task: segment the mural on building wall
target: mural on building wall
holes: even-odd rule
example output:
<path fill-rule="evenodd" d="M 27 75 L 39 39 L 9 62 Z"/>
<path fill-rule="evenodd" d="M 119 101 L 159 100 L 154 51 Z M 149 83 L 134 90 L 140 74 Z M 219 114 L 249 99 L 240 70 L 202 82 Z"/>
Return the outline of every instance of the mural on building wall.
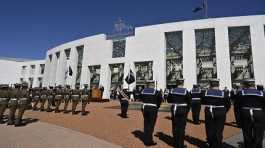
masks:
<path fill-rule="evenodd" d="M 167 83 L 167 87 L 169 87 L 175 85 L 176 85 L 176 80 L 180 78 L 183 78 L 183 47 L 182 36 L 182 32 L 180 31 L 176 31 L 178 32 L 171 32 L 165 33 L 166 41 L 166 69 Z"/>
<path fill-rule="evenodd" d="M 232 84 L 238 84 L 244 79 L 250 78 L 254 78 L 253 62 L 252 53 L 251 41 L 250 30 L 249 26 L 242 26 L 240 27 L 230 27 L 228 28 L 229 36 L 230 58 L 231 66 L 231 76 Z"/>
<path fill-rule="evenodd" d="M 126 41 L 125 39 L 120 39 L 116 40 L 113 40 L 113 47 L 112 58 L 124 57 L 125 55 Z"/>
<path fill-rule="evenodd" d="M 120 64 L 110 64 L 109 67 L 110 65 L 111 77 L 111 88 L 110 86 L 111 90 L 117 89 L 116 88 L 118 85 L 122 85 L 123 84 L 124 72 L 124 64 L 122 63 L 118 63 Z"/>
<path fill-rule="evenodd" d="M 83 56 L 84 46 L 79 46 L 77 47 L 76 47 L 78 55 L 77 71 L 76 78 L 76 85 L 80 86 L 81 77 L 82 67 Z"/>
<path fill-rule="evenodd" d="M 95 87 L 99 87 L 100 77 L 100 65 L 96 65 L 94 66 L 89 66 L 90 74 L 90 86 L 91 88 Z"/>
<path fill-rule="evenodd" d="M 146 80 L 153 80 L 153 71 L 152 66 L 153 68 L 153 63 L 152 61 L 149 61 L 145 62 L 137 62 L 135 63 L 136 77 L 136 84 L 139 85 L 144 85 Z"/>
<path fill-rule="evenodd" d="M 199 30 L 195 30 L 196 44 L 196 54 L 197 74 L 197 84 L 201 85 L 203 87 L 207 87 L 209 83 L 209 80 L 213 78 L 217 78 L 217 74 L 216 57 L 215 38 L 215 30 L 213 29 L 197 29 Z"/>

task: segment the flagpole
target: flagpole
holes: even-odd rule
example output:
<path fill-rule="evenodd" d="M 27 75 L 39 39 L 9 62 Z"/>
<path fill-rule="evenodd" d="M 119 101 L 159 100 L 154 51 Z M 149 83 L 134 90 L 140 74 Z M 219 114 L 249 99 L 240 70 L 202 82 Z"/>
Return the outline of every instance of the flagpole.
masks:
<path fill-rule="evenodd" d="M 204 13 L 206 19 L 207 17 L 208 19 L 208 0 L 204 0 L 204 11 L 205 15 Z"/>

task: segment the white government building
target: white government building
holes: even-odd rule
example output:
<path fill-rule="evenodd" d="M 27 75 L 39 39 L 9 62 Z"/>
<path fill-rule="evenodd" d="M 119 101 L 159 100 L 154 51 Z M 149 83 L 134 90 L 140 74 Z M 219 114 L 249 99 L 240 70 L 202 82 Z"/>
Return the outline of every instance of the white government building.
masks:
<path fill-rule="evenodd" d="M 74 88 L 77 85 L 87 84 L 91 87 L 104 86 L 105 90 L 102 98 L 109 98 L 110 90 L 121 84 L 125 87 L 129 87 L 124 79 L 128 74 L 131 69 L 136 77 L 136 82 L 130 85 L 130 89 L 137 88 L 143 85 L 145 80 L 156 80 L 158 88 L 164 89 L 175 85 L 175 80 L 179 78 L 184 78 L 186 87 L 191 88 L 193 84 L 207 85 L 207 80 L 219 77 L 221 88 L 227 87 L 231 88 L 233 84 L 239 83 L 242 79 L 249 78 L 254 78 L 257 84 L 265 84 L 265 15 L 254 15 L 252 16 L 247 16 L 215 18 L 177 22 L 154 25 L 132 28 L 128 27 L 120 21 L 115 25 L 118 31 L 113 35 L 108 35 L 102 34 L 91 36 L 66 43 L 48 50 L 46 56 L 45 60 L 36 60 L 36 61 L 20 59 L 0 58 L 0 66 L 1 70 L 0 77 L 0 84 L 12 84 L 26 81 L 33 87 L 63 85 L 70 85 Z"/>

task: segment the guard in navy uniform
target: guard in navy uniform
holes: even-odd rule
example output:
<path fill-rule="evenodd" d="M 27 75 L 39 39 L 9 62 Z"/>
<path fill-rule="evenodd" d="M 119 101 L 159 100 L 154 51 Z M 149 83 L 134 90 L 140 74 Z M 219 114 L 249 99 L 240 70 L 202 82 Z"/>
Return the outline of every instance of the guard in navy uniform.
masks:
<path fill-rule="evenodd" d="M 161 92 L 156 90 L 154 85 L 154 81 L 147 81 L 147 88 L 143 89 L 141 93 L 140 97 L 143 103 L 142 107 L 142 111 L 144 119 L 144 142 L 146 146 L 156 145 L 156 144 L 153 140 L 153 134 L 156 121 L 158 112 L 159 109 L 162 101 L 162 97 Z"/>
<path fill-rule="evenodd" d="M 89 89 L 88 88 L 88 84 L 84 84 L 84 90 L 83 88 L 81 93 L 83 94 L 81 94 L 82 108 L 81 114 L 84 115 L 86 115 L 86 107 L 89 102 L 90 94 L 91 94 Z"/>
<path fill-rule="evenodd" d="M 240 109 L 241 128 L 242 128 L 244 140 L 244 144 L 245 148 L 262 148 L 262 144 L 264 133 L 265 120 L 264 115 L 265 100 L 263 91 L 256 89 L 255 85 L 255 81 L 252 79 L 247 79 L 249 80 L 244 80 L 243 84 L 243 88 L 242 90 L 238 92 L 238 96 L 236 102 L 238 105 Z"/>
<path fill-rule="evenodd" d="M 222 143 L 223 137 L 223 132 L 224 126 L 226 119 L 226 114 L 229 110 L 231 105 L 229 98 L 225 92 L 224 91 L 219 89 L 219 79 L 214 79 L 210 80 L 210 88 L 204 92 L 202 99 L 202 104 L 205 105 L 205 124 L 207 140 L 210 148 L 221 148 L 223 147 Z"/>
<path fill-rule="evenodd" d="M 176 88 L 171 89 L 168 95 L 167 101 L 172 104 L 171 107 L 171 112 L 172 126 L 172 130 L 174 141 L 174 147 L 179 148 L 184 148 L 184 141 L 186 122 L 188 113 L 190 108 L 191 98 L 190 93 L 187 89 L 183 87 L 184 83 L 184 79 L 178 79 L 176 83 Z"/>
<path fill-rule="evenodd" d="M 121 106 L 121 117 L 123 118 L 127 118 L 127 114 L 129 103 L 129 99 L 130 99 L 129 97 L 130 95 L 127 89 L 123 89 L 122 90 L 121 85 L 118 90 L 118 96 Z"/>
<path fill-rule="evenodd" d="M 201 103 L 202 93 L 200 88 L 199 85 L 193 85 L 193 87 L 191 91 L 191 95 L 192 99 L 191 103 L 192 115 L 193 120 L 194 124 L 200 124 L 200 119 Z"/>
<path fill-rule="evenodd" d="M 3 123 L 3 116 L 6 109 L 8 105 L 9 97 L 9 86 L 7 85 L 1 85 L 0 88 L 0 124 Z"/>

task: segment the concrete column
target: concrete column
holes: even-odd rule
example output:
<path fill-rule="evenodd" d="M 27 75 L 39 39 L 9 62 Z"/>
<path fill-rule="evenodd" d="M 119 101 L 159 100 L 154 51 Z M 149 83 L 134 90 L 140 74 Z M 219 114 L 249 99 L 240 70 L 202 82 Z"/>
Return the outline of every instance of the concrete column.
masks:
<path fill-rule="evenodd" d="M 197 83 L 196 64 L 196 46 L 195 35 L 195 31 L 192 29 L 186 29 L 184 30 L 183 31 L 183 77 L 185 80 L 185 87 L 191 89 L 193 85 Z"/>
<path fill-rule="evenodd" d="M 230 64 L 231 64 L 230 60 L 229 43 L 228 28 L 225 26 L 215 27 L 215 31 L 216 49 L 217 69 L 217 76 L 220 80 L 220 88 L 224 88 L 226 85 L 230 90 L 232 86 L 231 83 L 231 73 Z"/>
<path fill-rule="evenodd" d="M 73 75 L 68 77 L 67 80 L 68 78 L 68 84 L 73 88 L 75 88 L 76 76 L 77 71 L 78 55 L 76 48 L 77 47 L 72 47 L 71 50 L 70 56 L 69 65 L 72 69 L 73 73 Z"/>
<path fill-rule="evenodd" d="M 256 82 L 256 84 L 265 84 L 265 46 L 265 38 L 264 33 L 265 35 L 264 28 L 264 24 L 260 23 L 255 23 L 250 26 L 250 29 L 252 48 L 253 64 L 254 68 L 254 74 Z"/>
<path fill-rule="evenodd" d="M 100 76 L 100 80 L 99 85 L 105 86 L 104 87 L 104 89 L 103 98 L 107 98 L 106 99 L 110 98 L 110 86 L 111 76 L 111 72 L 108 64 L 106 63 L 105 63 L 101 65 Z"/>

